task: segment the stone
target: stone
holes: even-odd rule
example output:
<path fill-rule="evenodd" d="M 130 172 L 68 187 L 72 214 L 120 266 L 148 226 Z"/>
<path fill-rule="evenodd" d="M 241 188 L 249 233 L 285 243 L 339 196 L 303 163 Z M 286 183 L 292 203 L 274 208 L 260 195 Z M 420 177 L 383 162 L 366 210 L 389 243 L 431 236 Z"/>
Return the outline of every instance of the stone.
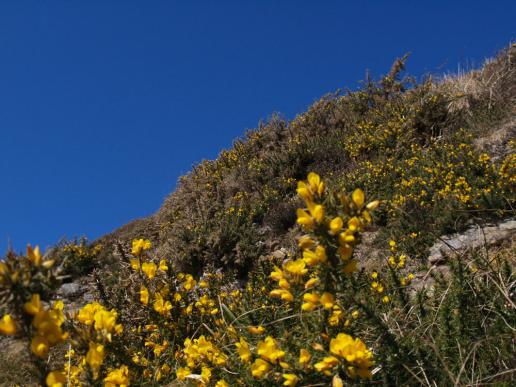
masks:
<path fill-rule="evenodd" d="M 436 265 L 443 264 L 448 256 L 455 254 L 461 254 L 466 250 L 492 246 L 513 238 L 516 231 L 516 219 L 509 219 L 495 225 L 488 225 L 483 227 L 477 226 L 469 229 L 462 233 L 442 237 L 430 248 L 428 260 L 431 265 Z"/>

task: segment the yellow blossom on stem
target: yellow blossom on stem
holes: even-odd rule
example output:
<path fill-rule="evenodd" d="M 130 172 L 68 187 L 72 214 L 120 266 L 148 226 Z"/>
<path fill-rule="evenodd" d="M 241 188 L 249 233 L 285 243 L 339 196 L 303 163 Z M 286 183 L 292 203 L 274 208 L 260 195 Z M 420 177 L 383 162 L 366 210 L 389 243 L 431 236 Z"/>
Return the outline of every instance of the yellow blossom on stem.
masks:
<path fill-rule="evenodd" d="M 283 265 L 283 269 L 293 276 L 297 277 L 305 275 L 308 271 L 306 267 L 306 262 L 302 259 L 298 259 L 294 261 L 288 261 Z"/>
<path fill-rule="evenodd" d="M 357 338 L 353 339 L 351 336 L 341 333 L 335 338 L 330 341 L 330 352 L 344 359 L 349 363 L 357 367 L 359 376 L 364 377 L 370 377 L 370 373 L 369 368 L 373 365 L 372 354 L 361 340 Z"/>
<path fill-rule="evenodd" d="M 49 342 L 48 341 L 45 337 L 39 335 L 34 337 L 33 337 L 31 341 L 31 351 L 37 356 L 43 358 L 44 356 L 45 358 L 48 353 L 50 346 Z"/>
<path fill-rule="evenodd" d="M 128 367 L 124 365 L 119 368 L 111 371 L 108 374 L 104 379 L 105 384 L 103 385 L 106 387 L 118 387 L 116 386 L 124 387 L 129 386 L 130 381 Z"/>
<path fill-rule="evenodd" d="M 140 301 L 145 305 L 147 305 L 149 301 L 149 294 L 148 289 L 144 286 L 142 284 L 140 291 Z"/>
<path fill-rule="evenodd" d="M 319 296 L 316 292 L 312 292 L 310 293 L 305 293 L 303 296 L 303 300 L 307 302 L 316 303 L 319 301 Z"/>
<path fill-rule="evenodd" d="M 149 240 L 139 239 L 134 239 L 132 243 L 132 248 L 131 253 L 136 256 L 140 255 L 142 251 L 147 250 L 151 248 L 151 243 Z"/>
<path fill-rule="evenodd" d="M 283 289 L 275 289 L 270 292 L 270 296 L 273 297 L 278 297 L 285 301 L 290 302 L 294 301 L 294 297 L 290 291 Z"/>
<path fill-rule="evenodd" d="M 301 348 L 299 358 L 299 363 L 302 365 L 304 365 L 308 363 L 311 359 L 311 354 L 306 350 Z"/>
<path fill-rule="evenodd" d="M 305 284 L 305 289 L 310 289 L 312 288 L 320 282 L 318 281 L 320 281 L 318 277 L 312 277 L 314 278 L 310 278 Z"/>
<path fill-rule="evenodd" d="M 89 349 L 86 355 L 86 362 L 92 370 L 95 380 L 98 376 L 98 373 L 102 364 L 104 360 L 105 353 L 104 346 L 98 343 L 90 342 L 89 345 Z"/>
<path fill-rule="evenodd" d="M 247 343 L 243 337 L 240 337 L 240 342 L 235 344 L 237 348 L 237 350 L 241 360 L 245 363 L 249 363 L 252 357 L 252 356 L 251 352 L 249 348 L 249 344 Z"/>
<path fill-rule="evenodd" d="M 327 259 L 326 252 L 324 246 L 319 245 L 315 250 L 315 251 L 308 250 L 304 250 L 303 253 L 303 260 L 307 265 L 312 266 L 325 262 Z"/>
<path fill-rule="evenodd" d="M 39 313 L 42 309 L 41 306 L 40 295 L 38 294 L 33 294 L 30 301 L 24 304 L 24 308 L 27 313 L 34 316 Z"/>
<path fill-rule="evenodd" d="M 290 289 L 290 284 L 286 279 L 282 279 L 280 280 L 279 280 L 278 284 L 280 287 L 281 288 L 286 290 Z"/>
<path fill-rule="evenodd" d="M 27 256 L 32 263 L 36 266 L 40 266 L 42 258 L 39 246 L 37 246 L 33 249 L 31 245 L 29 243 L 27 246 Z"/>
<path fill-rule="evenodd" d="M 314 310 L 317 306 L 316 304 L 308 302 L 304 302 L 301 307 L 301 310 L 305 312 L 310 312 Z"/>
<path fill-rule="evenodd" d="M 67 386 L 67 381 L 68 383 L 67 377 L 64 372 L 60 371 L 52 371 L 47 375 L 46 379 L 46 383 L 47 387 L 63 387 Z"/>
<path fill-rule="evenodd" d="M 185 281 L 183 284 L 183 288 L 188 291 L 192 289 L 193 289 L 196 284 L 196 282 L 193 277 L 193 276 L 189 274 L 187 275 L 186 276 Z"/>
<path fill-rule="evenodd" d="M 323 372 L 325 371 L 333 368 L 339 364 L 339 360 L 335 357 L 333 356 L 330 356 L 323 358 L 323 360 L 315 364 L 314 363 L 314 368 L 319 372 Z"/>
<path fill-rule="evenodd" d="M 323 221 L 325 212 L 324 213 L 324 208 L 322 205 L 318 204 L 309 204 L 308 209 L 311 216 L 312 216 L 316 223 L 320 224 Z"/>
<path fill-rule="evenodd" d="M 252 376 L 259 379 L 263 378 L 264 375 L 271 369 L 271 365 L 267 362 L 259 358 L 255 360 L 255 362 L 250 366 Z"/>
<path fill-rule="evenodd" d="M 121 333 L 123 327 L 119 324 L 116 325 L 117 313 L 114 309 L 110 311 L 103 309 L 96 312 L 94 316 L 94 326 L 95 330 L 103 332 L 107 337 L 110 341 L 110 334 L 114 332 L 117 333 Z"/>
<path fill-rule="evenodd" d="M 376 201 L 371 202 L 366 205 L 367 210 L 371 211 L 375 209 L 379 206 L 380 203 L 379 200 L 374 200 Z"/>
<path fill-rule="evenodd" d="M 12 335 L 16 334 L 16 325 L 14 321 L 10 315 L 9 314 L 5 314 L 0 321 L 0 333 L 4 335 Z"/>
<path fill-rule="evenodd" d="M 313 201 L 313 195 L 309 185 L 302 181 L 299 181 L 297 187 L 297 193 L 305 202 L 309 202 Z"/>
<path fill-rule="evenodd" d="M 326 309 L 331 309 L 335 303 L 335 298 L 331 293 L 325 292 L 324 292 L 320 298 L 320 302 L 322 306 Z"/>
<path fill-rule="evenodd" d="M 352 255 L 353 251 L 352 247 L 346 244 L 340 246 L 337 251 L 341 260 L 346 261 L 350 259 Z"/>
<path fill-rule="evenodd" d="M 155 311 L 163 315 L 170 313 L 168 312 L 172 309 L 172 305 L 169 300 L 165 301 L 159 292 L 155 296 L 155 300 L 153 305 Z"/>
<path fill-rule="evenodd" d="M 176 372 L 176 376 L 179 380 L 184 381 L 188 375 L 189 376 L 191 374 L 191 370 L 187 367 L 179 367 Z"/>
<path fill-rule="evenodd" d="M 139 270 L 140 268 L 140 260 L 137 258 L 131 258 L 130 261 L 131 268 L 135 271 Z"/>
<path fill-rule="evenodd" d="M 103 309 L 102 305 L 96 302 L 91 303 L 87 304 L 78 312 L 77 319 L 82 323 L 86 325 L 92 325 L 94 322 L 94 317 L 96 312 Z"/>
<path fill-rule="evenodd" d="M 142 271 L 146 274 L 149 279 L 151 279 L 155 277 L 157 269 L 157 265 L 153 262 L 144 262 L 141 266 Z"/>
<path fill-rule="evenodd" d="M 319 175 L 313 172 L 310 172 L 307 178 L 310 185 L 310 190 L 320 196 L 324 193 L 324 191 L 325 187 L 324 182 L 322 182 Z"/>
<path fill-rule="evenodd" d="M 332 383 L 331 387 L 342 387 L 344 386 L 343 381 L 340 377 L 339 375 L 334 375 L 334 377 L 332 379 Z"/>
<path fill-rule="evenodd" d="M 338 216 L 333 219 L 330 222 L 328 228 L 329 226 L 329 232 L 331 235 L 335 235 L 338 233 L 339 233 L 343 226 L 343 221 L 341 217 L 339 216 Z"/>
<path fill-rule="evenodd" d="M 311 248 L 315 243 L 315 241 L 308 235 L 304 235 L 299 238 L 298 243 L 299 248 L 302 249 L 302 250 Z"/>
<path fill-rule="evenodd" d="M 261 326 L 250 326 L 247 328 L 248 332 L 252 334 L 257 335 L 261 334 L 265 332 L 265 328 L 264 327 L 260 325 Z"/>
<path fill-rule="evenodd" d="M 283 358 L 285 356 L 285 352 L 279 349 L 275 340 L 271 336 L 267 336 L 264 340 L 259 342 L 257 346 L 257 354 L 265 360 L 270 361 L 268 362 L 275 363 L 279 359 Z"/>
<path fill-rule="evenodd" d="M 364 197 L 364 192 L 360 189 L 356 189 L 352 194 L 352 200 L 355 205 L 358 209 L 361 209 L 364 204 L 365 196 Z"/>
<path fill-rule="evenodd" d="M 288 374 L 283 374 L 282 376 L 285 380 L 283 384 L 285 386 L 294 386 L 298 384 L 299 378 L 297 375 L 290 373 Z"/>
<path fill-rule="evenodd" d="M 297 209 L 297 223 L 302 226 L 306 229 L 308 230 L 312 230 L 314 226 L 314 221 L 310 214 L 305 211 L 305 210 L 301 209 Z"/>
<path fill-rule="evenodd" d="M 159 266 L 159 270 L 163 271 L 167 271 L 169 269 L 167 264 L 166 260 L 162 259 L 161 261 L 160 259 Z"/>
<path fill-rule="evenodd" d="M 276 266 L 274 266 L 274 270 L 270 273 L 270 278 L 276 281 L 279 281 L 283 279 L 284 277 L 282 270 Z"/>

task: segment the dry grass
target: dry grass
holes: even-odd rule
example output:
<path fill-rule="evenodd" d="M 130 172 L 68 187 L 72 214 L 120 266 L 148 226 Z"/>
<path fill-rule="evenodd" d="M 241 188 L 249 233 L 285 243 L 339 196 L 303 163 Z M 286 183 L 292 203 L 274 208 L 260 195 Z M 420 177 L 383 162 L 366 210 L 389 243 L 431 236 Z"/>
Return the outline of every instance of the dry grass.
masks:
<path fill-rule="evenodd" d="M 38 386 L 37 379 L 33 376 L 37 374 L 37 369 L 31 362 L 28 354 L 26 342 L 14 339 L 0 337 L 0 345 L 1 349 L 0 354 L 0 386 L 11 387 L 17 385 L 24 386 Z"/>

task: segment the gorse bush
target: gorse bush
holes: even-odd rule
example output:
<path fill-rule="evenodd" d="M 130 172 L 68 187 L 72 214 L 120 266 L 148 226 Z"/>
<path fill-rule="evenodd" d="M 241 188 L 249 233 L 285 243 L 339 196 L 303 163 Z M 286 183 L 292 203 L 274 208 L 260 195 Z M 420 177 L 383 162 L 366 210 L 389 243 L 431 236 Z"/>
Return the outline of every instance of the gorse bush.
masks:
<path fill-rule="evenodd" d="M 57 277 L 58 259 L 43 258 L 38 249 L 28 248 L 27 256 L 11 256 L 1 264 L 0 291 L 2 298 L 1 334 L 23 337 L 40 372 L 41 382 L 49 386 L 103 385 L 108 386 L 147 385 L 187 385 L 212 386 L 281 385 L 290 386 L 362 384 L 407 385 L 458 385 L 491 382 L 509 385 L 513 378 L 511 364 L 514 351 L 513 334 L 516 318 L 509 291 L 514 281 L 513 269 L 502 253 L 490 258 L 474 253 L 470 261 L 456 260 L 447 279 L 437 276 L 432 292 L 416 291 L 410 286 L 415 276 L 409 271 L 408 258 L 395 240 L 390 240 L 385 263 L 371 271 L 362 270 L 354 251 L 361 242 L 361 235 L 382 205 L 376 200 L 367 202 L 361 188 L 349 194 L 327 186 L 316 173 L 309 173 L 307 181 L 298 182 L 297 194 L 305 205 L 297 210 L 297 223 L 304 232 L 297 240 L 298 252 L 281 260 L 273 257 L 260 263 L 243 288 L 229 275 L 212 270 L 199 277 L 177 271 L 171 260 L 157 257 L 149 240 L 135 239 L 118 275 L 126 294 L 116 297 L 117 308 L 112 308 L 114 293 L 102 291 L 103 303 L 91 302 L 76 310 L 65 311 L 63 302 L 55 299 L 49 284 Z"/>

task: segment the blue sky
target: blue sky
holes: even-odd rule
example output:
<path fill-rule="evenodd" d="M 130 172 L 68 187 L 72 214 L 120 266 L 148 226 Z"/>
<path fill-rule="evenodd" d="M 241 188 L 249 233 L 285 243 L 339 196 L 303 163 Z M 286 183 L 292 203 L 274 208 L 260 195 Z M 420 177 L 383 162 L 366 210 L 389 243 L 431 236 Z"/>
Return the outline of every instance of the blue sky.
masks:
<path fill-rule="evenodd" d="M 338 88 L 355 88 L 367 69 L 375 76 L 386 72 L 395 58 L 411 51 L 408 70 L 411 74 L 454 72 L 459 68 L 473 68 L 515 39 L 515 1 L 222 1 L 103 1 L 1 1 L 0 11 L 0 254 L 6 250 L 9 242 L 19 251 L 29 242 L 49 247 L 61 238 L 85 235 L 93 239 L 135 218 L 154 213 L 176 184 L 177 178 L 202 159 L 212 159 L 236 137 L 277 111 L 289 119 L 300 113 L 321 96 Z"/>

